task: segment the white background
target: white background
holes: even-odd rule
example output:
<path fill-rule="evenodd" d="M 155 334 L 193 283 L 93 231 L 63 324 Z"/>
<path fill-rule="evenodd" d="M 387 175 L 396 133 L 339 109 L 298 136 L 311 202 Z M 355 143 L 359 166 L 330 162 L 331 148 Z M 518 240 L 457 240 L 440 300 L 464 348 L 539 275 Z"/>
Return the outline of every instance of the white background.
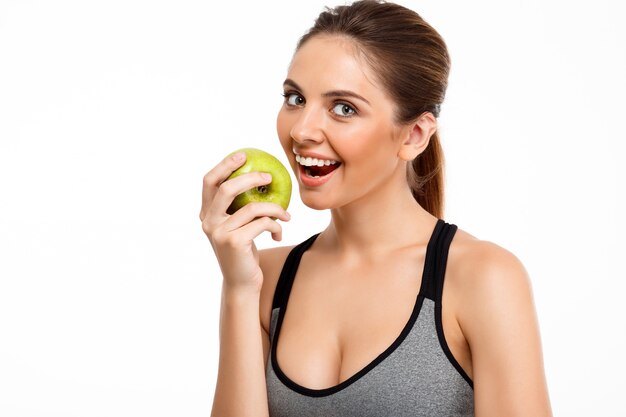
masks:
<path fill-rule="evenodd" d="M 203 175 L 231 150 L 246 146 L 261 147 L 286 161 L 276 137 L 275 118 L 281 103 L 282 84 L 295 44 L 324 6 L 340 4 L 321 1 L 230 2 L 113 0 L 103 1 L 0 1 L 0 416 L 207 416 L 210 412 L 217 369 L 220 272 L 198 218 Z M 625 329 L 624 206 L 623 127 L 626 87 L 626 36 L 621 1 L 437 1 L 400 1 L 422 15 L 446 40 L 452 59 L 452 73 L 439 124 L 447 163 L 447 221 L 476 236 L 503 246 L 519 257 L 531 275 L 542 335 L 546 373 L 555 416 L 623 416 Z M 296 188 L 282 244 L 296 244 L 327 225 L 329 213 L 312 211 L 300 202 Z M 277 245 L 265 234 L 256 240 L 259 248 Z"/>

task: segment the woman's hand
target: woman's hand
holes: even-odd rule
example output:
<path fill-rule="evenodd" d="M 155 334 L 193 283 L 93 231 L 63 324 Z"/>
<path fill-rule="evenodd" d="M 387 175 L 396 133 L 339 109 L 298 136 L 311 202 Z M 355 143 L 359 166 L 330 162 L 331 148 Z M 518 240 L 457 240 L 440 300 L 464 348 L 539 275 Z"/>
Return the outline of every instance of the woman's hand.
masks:
<path fill-rule="evenodd" d="M 252 172 L 227 180 L 231 173 L 245 163 L 245 153 L 238 153 L 224 159 L 204 176 L 200 217 L 203 230 L 209 239 L 217 258 L 224 277 L 223 285 L 231 289 L 261 292 L 263 277 L 259 264 L 259 257 L 253 239 L 265 231 L 271 232 L 272 238 L 277 241 L 282 240 L 282 227 L 272 217 L 285 221 L 290 219 L 289 214 L 279 205 L 272 203 L 250 203 L 231 215 L 225 212 L 237 195 L 254 187 L 269 184 L 272 178 L 268 173 Z"/>

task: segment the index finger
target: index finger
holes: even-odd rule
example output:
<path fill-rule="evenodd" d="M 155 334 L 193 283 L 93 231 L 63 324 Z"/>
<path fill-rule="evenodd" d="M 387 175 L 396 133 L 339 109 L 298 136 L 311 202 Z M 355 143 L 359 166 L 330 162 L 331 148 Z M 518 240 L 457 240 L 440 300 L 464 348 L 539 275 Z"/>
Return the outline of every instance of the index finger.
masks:
<path fill-rule="evenodd" d="M 213 200 L 220 184 L 226 180 L 232 173 L 234 171 L 244 164 L 246 159 L 246 154 L 242 152 L 238 152 L 227 156 L 207 173 L 203 178 L 202 203 L 200 218 L 202 220 L 206 213 L 208 207 Z"/>

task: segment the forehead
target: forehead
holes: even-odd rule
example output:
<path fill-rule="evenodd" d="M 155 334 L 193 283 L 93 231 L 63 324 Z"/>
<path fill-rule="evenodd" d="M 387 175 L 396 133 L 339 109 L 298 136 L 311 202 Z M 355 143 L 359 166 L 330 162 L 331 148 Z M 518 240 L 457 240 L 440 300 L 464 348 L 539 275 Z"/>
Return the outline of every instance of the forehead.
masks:
<path fill-rule="evenodd" d="M 376 81 L 373 71 L 359 55 L 353 43 L 346 39 L 335 36 L 322 36 L 318 35 L 308 40 L 294 55 L 288 71 L 288 77 L 294 80 L 305 89 L 324 91 L 340 88 L 350 90 L 374 99 L 382 96 L 382 92 Z"/>

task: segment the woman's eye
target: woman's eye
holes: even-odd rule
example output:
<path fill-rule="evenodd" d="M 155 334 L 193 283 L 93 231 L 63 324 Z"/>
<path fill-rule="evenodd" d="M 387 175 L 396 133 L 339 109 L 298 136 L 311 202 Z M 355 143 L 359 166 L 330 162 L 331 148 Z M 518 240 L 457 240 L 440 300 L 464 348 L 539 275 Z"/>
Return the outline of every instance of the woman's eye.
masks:
<path fill-rule="evenodd" d="M 297 94 L 293 93 L 282 93 L 285 98 L 286 103 L 289 105 L 296 106 L 304 104 L 304 100 L 303 97 Z"/>
<path fill-rule="evenodd" d="M 352 107 L 346 104 L 342 103 L 337 103 L 333 108 L 334 111 L 338 116 L 343 117 L 349 117 L 355 114 L 356 112 Z"/>
<path fill-rule="evenodd" d="M 354 116 L 358 112 L 352 106 L 345 103 L 336 103 L 332 108 L 332 112 L 341 117 L 346 118 Z M 285 92 L 281 94 L 284 98 L 285 102 L 288 106 L 300 106 L 304 105 L 306 101 L 300 94 L 293 92 Z"/>

